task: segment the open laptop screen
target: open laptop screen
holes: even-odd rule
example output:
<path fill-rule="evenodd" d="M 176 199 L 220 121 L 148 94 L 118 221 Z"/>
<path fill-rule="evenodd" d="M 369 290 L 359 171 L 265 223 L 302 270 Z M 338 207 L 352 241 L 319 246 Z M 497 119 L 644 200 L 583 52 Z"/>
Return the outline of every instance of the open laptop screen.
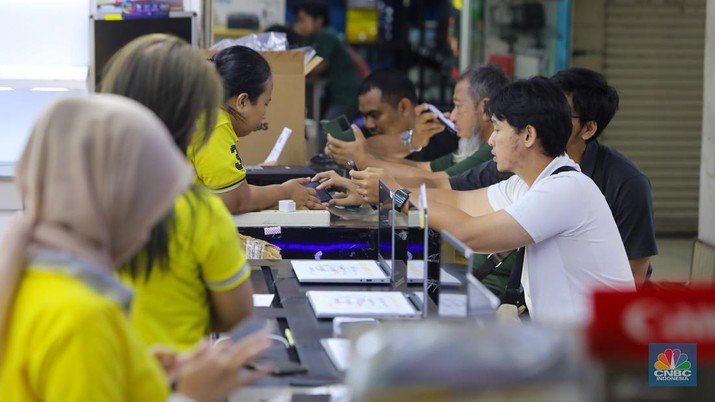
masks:
<path fill-rule="evenodd" d="M 379 180 L 378 208 L 378 262 L 383 269 L 390 275 L 392 289 L 398 291 L 402 291 L 406 290 L 407 280 L 407 270 L 404 261 L 405 257 L 395 258 L 405 253 L 405 241 L 399 237 L 402 235 L 396 230 L 396 218 L 397 214 L 394 209 L 393 196 L 394 193 L 383 181 Z M 399 220 L 406 221 L 406 218 L 399 218 Z"/>
<path fill-rule="evenodd" d="M 473 265 L 474 254 L 473 250 L 447 231 L 441 231 L 442 242 L 440 264 L 440 290 L 438 299 L 439 315 L 447 317 L 462 317 L 466 316 L 481 317 L 492 317 L 499 305 L 499 299 L 471 274 L 467 268 Z M 446 286 L 449 277 L 457 278 L 461 283 L 457 286 Z"/>

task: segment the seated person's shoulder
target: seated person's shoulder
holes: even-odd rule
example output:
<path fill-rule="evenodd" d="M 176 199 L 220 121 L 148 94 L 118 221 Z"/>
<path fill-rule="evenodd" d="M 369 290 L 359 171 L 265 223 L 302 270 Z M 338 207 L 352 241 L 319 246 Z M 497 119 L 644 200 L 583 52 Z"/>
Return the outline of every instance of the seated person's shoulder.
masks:
<path fill-rule="evenodd" d="M 219 193 L 231 191 L 243 183 L 246 177 L 246 172 L 242 164 L 237 147 L 237 137 L 231 126 L 230 122 L 219 122 L 207 143 L 194 142 L 188 151 L 188 156 L 195 169 L 197 182 L 213 192 Z"/>
<path fill-rule="evenodd" d="M 123 314 L 118 303 L 102 296 L 80 280 L 68 275 L 49 271 L 42 267 L 30 266 L 24 279 L 20 302 L 30 300 L 35 309 L 45 316 L 61 316 L 65 326 L 70 326 L 90 322 L 101 317 L 108 318 Z M 68 316 L 67 311 L 73 311 Z M 117 282 L 116 286 L 121 286 Z"/>
<path fill-rule="evenodd" d="M 232 221 L 230 214 L 221 198 L 204 188 L 199 186 L 195 186 L 176 200 L 175 207 L 178 225 L 182 226 L 187 225 L 195 231 L 202 228 L 206 229 L 210 226 Z"/>
<path fill-rule="evenodd" d="M 647 177 L 638 167 L 637 165 L 626 156 L 614 148 L 599 142 L 599 148 L 598 152 L 601 153 L 602 163 L 602 168 L 606 170 L 610 174 L 616 175 L 620 177 L 625 181 L 635 177 Z"/>
<path fill-rule="evenodd" d="M 235 143 L 236 139 L 236 135 L 232 127 L 231 122 L 226 112 L 220 111 L 217 116 L 216 124 L 210 133 L 209 141 L 205 141 L 206 133 L 203 126 L 203 120 L 197 121 L 197 131 L 193 138 L 188 150 L 189 158 L 210 152 L 221 145 Z"/>

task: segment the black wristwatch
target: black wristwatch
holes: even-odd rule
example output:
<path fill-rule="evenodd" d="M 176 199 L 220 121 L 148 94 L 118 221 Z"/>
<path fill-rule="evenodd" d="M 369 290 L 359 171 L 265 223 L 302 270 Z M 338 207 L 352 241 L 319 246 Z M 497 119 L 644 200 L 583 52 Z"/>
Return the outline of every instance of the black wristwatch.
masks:
<path fill-rule="evenodd" d="M 401 211 L 409 199 L 409 195 L 411 194 L 411 191 L 405 188 L 395 191 L 393 198 L 396 211 Z"/>

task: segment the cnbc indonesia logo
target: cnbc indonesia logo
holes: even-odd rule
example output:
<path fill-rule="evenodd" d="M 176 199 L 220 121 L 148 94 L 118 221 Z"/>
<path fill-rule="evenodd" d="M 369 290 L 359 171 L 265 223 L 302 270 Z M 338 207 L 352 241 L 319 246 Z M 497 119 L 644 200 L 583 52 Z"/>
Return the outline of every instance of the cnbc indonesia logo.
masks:
<path fill-rule="evenodd" d="M 649 382 L 651 386 L 697 386 L 697 370 L 696 363 L 697 355 L 696 344 L 649 344 L 649 352 L 651 365 Z"/>

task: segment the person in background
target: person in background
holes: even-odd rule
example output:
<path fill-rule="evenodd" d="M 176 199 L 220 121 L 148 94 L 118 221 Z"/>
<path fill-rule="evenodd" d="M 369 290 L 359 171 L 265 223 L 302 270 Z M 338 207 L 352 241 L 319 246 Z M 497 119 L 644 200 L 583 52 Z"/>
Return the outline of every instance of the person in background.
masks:
<path fill-rule="evenodd" d="M 374 156 L 367 152 L 365 147 L 356 147 L 351 156 L 358 168 L 375 167 L 382 168 L 386 174 L 399 181 L 399 187 L 418 187 L 423 181 L 439 181 L 474 167 L 492 158 L 491 149 L 487 142 L 493 128 L 491 121 L 485 111 L 485 106 L 489 99 L 508 83 L 508 79 L 497 65 L 468 68 L 457 80 L 453 97 L 455 109 L 444 115 L 455 123 L 460 140 L 457 152 L 443 156 L 431 162 L 416 162 L 404 159 Z M 359 205 L 364 201 L 357 192 L 357 186 L 348 179 L 342 177 L 331 171 L 317 173 L 311 180 L 321 182 L 317 189 L 329 188 L 341 192 L 331 200 L 330 204 L 342 206 Z M 424 147 L 429 141 L 430 137 L 443 131 L 446 127 L 437 120 L 437 116 L 429 111 L 426 104 L 415 107 L 416 120 L 412 142 Z M 356 142 L 365 142 L 359 130 L 355 130 Z"/>
<path fill-rule="evenodd" d="M 205 130 L 205 124 L 199 124 L 198 131 L 188 148 L 188 156 L 195 169 L 197 183 L 204 186 L 222 199 L 231 213 L 236 214 L 260 210 L 276 206 L 279 200 L 290 199 L 294 200 L 298 208 L 320 209 L 324 208 L 316 196 L 315 190 L 304 186 L 310 180 L 306 178 L 289 180 L 279 185 L 257 186 L 246 183 L 246 172 L 239 153 L 239 138 L 246 136 L 257 130 L 265 118 L 267 106 L 270 102 L 273 86 L 270 67 L 267 61 L 257 52 L 244 46 L 233 46 L 213 55 L 211 59 L 222 80 L 224 89 L 223 106 L 219 109 L 217 122 L 212 130 Z"/>
<path fill-rule="evenodd" d="M 529 311 L 535 321 L 572 324 L 582 324 L 588 320 L 588 302 L 591 292 L 597 289 L 630 290 L 635 288 L 633 274 L 613 216 L 602 193 L 590 178 L 579 171 L 579 166 L 565 154 L 572 135 L 572 114 L 566 97 L 558 85 L 543 76 L 508 84 L 486 106 L 495 128 L 489 140 L 498 171 L 515 173 L 510 178 L 488 187 L 466 193 L 461 197 L 451 199 L 443 196 L 443 192 L 429 192 L 430 226 L 437 230 L 447 230 L 478 252 L 491 253 L 525 247 L 523 270 L 520 277 Z M 362 171 L 351 171 L 353 178 L 359 186 L 372 173 Z M 395 192 L 410 196 L 409 190 L 400 189 Z"/>
<path fill-rule="evenodd" d="M 152 230 L 150 240 L 143 249 L 119 270 L 122 279 L 133 288 L 135 294 L 131 311 L 132 323 L 148 345 L 166 345 L 177 351 L 193 350 L 209 332 L 227 331 L 253 312 L 251 273 L 231 216 L 221 199 L 200 186 L 194 185 L 177 199 L 173 208 Z M 194 134 L 196 122 L 202 114 L 208 117 L 203 122 L 211 127 L 222 98 L 222 85 L 215 70 L 198 51 L 179 38 L 163 34 L 152 34 L 136 39 L 118 51 L 106 66 L 101 85 L 101 92 L 121 95 L 136 100 L 154 112 L 167 127 L 179 149 L 185 154 Z"/>
<path fill-rule="evenodd" d="M 325 152 L 342 165 L 347 166 L 347 160 L 353 159 L 355 155 L 369 154 L 376 157 L 399 158 L 408 158 L 414 161 L 430 161 L 452 153 L 458 149 L 458 137 L 446 130 L 431 137 L 428 145 L 419 150 L 413 143 L 413 132 L 417 118 L 415 108 L 418 103 L 415 86 L 403 72 L 392 69 L 375 70 L 361 83 L 358 96 L 359 108 L 364 120 L 364 127 L 368 132 L 366 142 L 361 140 L 349 142 L 339 140 L 329 135 Z M 361 132 L 355 138 L 360 139 Z"/>
<path fill-rule="evenodd" d="M 509 80 L 497 65 L 468 68 L 457 80 L 453 97 L 454 107 L 451 113 L 446 113 L 445 116 L 455 123 L 459 144 L 456 151 L 433 160 L 424 162 L 417 162 L 404 159 L 385 157 L 376 157 L 365 151 L 365 148 L 357 149 L 352 158 L 358 168 L 377 167 L 382 168 L 399 181 L 406 179 L 419 185 L 419 181 L 426 179 L 445 179 L 474 167 L 492 158 L 491 149 L 487 142 L 492 130 L 492 124 L 485 110 L 485 105 Z M 445 125 L 438 121 L 435 113 L 429 111 L 427 104 L 421 104 L 415 108 L 416 119 L 412 142 L 420 148 L 427 145 L 431 137 L 445 130 Z M 358 142 L 362 140 L 360 133 L 355 132 Z"/>
<path fill-rule="evenodd" d="M 315 67 L 308 76 L 309 80 L 324 78 L 326 82 L 324 105 L 321 115 L 322 119 L 332 120 L 341 115 L 345 115 L 349 120 L 353 120 L 357 115 L 357 99 L 360 76 L 346 45 L 340 39 L 337 33 L 330 25 L 329 9 L 325 3 L 320 1 L 304 1 L 293 7 L 296 18 L 293 29 L 307 44 L 315 49 L 317 55 L 324 59 Z"/>
<path fill-rule="evenodd" d="M 25 209 L 8 227 L 1 244 L 0 269 L 0 401 L 165 401 L 169 396 L 169 380 L 154 357 L 150 355 L 124 312 L 131 301 L 131 292 L 114 279 L 112 272 L 138 250 L 148 238 L 151 229 L 171 208 L 176 198 L 189 188 L 192 175 L 184 156 L 175 146 L 162 122 L 138 102 L 114 95 L 97 95 L 83 98 L 66 98 L 48 107 L 38 118 L 16 167 L 16 178 Z M 259 334 L 233 344 L 228 342 L 211 347 L 203 347 L 166 367 L 177 392 L 170 400 L 221 401 L 232 390 L 255 379 L 260 373 L 240 374 L 241 367 L 268 347 L 266 334 Z"/>
<path fill-rule="evenodd" d="M 650 262 L 652 257 L 658 253 L 656 244 L 653 211 L 652 192 L 648 177 L 640 171 L 636 165 L 625 156 L 616 150 L 599 142 L 598 138 L 611 121 L 619 107 L 619 97 L 617 92 L 601 74 L 589 69 L 572 67 L 558 72 L 550 78 L 564 92 L 571 108 L 573 129 L 567 145 L 567 152 L 570 158 L 579 164 L 583 173 L 594 181 L 605 197 L 619 230 L 637 286 L 643 285 L 650 274 Z M 489 186 L 509 177 L 497 172 L 495 161 L 490 161 L 481 166 L 449 179 L 450 185 L 454 190 L 471 190 Z M 508 274 L 514 261 L 506 261 L 498 268 Z"/>
<path fill-rule="evenodd" d="M 619 107 L 618 91 L 611 87 L 602 75 L 592 70 L 573 67 L 558 72 L 550 78 L 564 93 L 571 109 L 572 121 L 572 130 L 566 150 L 570 158 L 579 164 L 583 173 L 591 178 L 605 197 L 619 230 L 637 286 L 643 286 L 651 270 L 650 263 L 652 256 L 657 254 L 653 215 L 653 208 L 650 182 L 634 163 L 614 149 L 600 143 L 597 139 L 609 124 Z M 469 205 L 473 190 L 490 186 L 510 177 L 511 173 L 498 171 L 495 161 L 489 161 L 477 167 L 436 184 L 434 180 L 427 183 L 436 189 L 428 189 L 429 193 L 447 203 Z M 491 273 L 482 281 L 497 293 L 503 292 L 516 258 L 516 253 L 504 252 L 486 256 L 476 256 L 477 267 L 488 261 L 493 266 Z M 384 176 L 384 172 L 374 171 L 364 173 L 375 176 L 371 184 L 362 183 L 373 190 L 355 188 L 352 192 L 359 192 L 374 201 L 377 197 L 377 178 L 381 177 L 398 187 L 402 185 L 416 187 L 415 183 L 408 184 L 404 183 L 395 184 L 391 178 Z"/>

